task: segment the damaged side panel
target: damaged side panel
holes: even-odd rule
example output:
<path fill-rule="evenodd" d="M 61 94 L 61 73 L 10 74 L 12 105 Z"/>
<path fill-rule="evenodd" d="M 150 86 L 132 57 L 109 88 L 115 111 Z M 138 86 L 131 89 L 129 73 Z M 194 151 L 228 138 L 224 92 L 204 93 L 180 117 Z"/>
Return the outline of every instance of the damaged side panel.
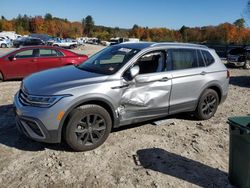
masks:
<path fill-rule="evenodd" d="M 121 99 L 120 105 L 118 109 L 119 114 L 121 120 L 125 120 L 127 119 L 151 116 L 159 114 L 167 114 L 168 112 L 169 104 L 169 100 L 171 89 L 171 80 L 169 80 L 165 82 L 161 81 L 152 81 L 141 83 L 136 82 L 128 88 L 124 90 Z"/>

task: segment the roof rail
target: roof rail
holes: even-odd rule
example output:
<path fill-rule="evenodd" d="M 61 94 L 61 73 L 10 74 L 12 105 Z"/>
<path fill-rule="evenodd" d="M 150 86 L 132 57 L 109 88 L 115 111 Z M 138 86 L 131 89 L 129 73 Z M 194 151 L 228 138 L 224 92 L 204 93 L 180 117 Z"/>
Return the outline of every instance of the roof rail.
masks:
<path fill-rule="evenodd" d="M 155 43 L 150 46 L 162 46 L 167 45 L 171 46 L 169 45 L 174 46 L 182 46 L 193 47 L 208 48 L 207 46 L 198 44 L 186 43 L 171 42 L 161 42 L 159 43 Z"/>

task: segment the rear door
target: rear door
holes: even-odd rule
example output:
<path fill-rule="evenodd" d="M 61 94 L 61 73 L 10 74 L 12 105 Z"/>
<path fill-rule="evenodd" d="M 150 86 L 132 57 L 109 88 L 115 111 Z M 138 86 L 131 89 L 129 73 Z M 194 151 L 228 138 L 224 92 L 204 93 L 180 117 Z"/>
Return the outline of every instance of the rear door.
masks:
<path fill-rule="evenodd" d="M 6 58 L 8 68 L 7 71 L 9 78 L 22 78 L 31 74 L 37 71 L 37 63 L 36 65 L 37 57 L 37 50 L 33 49 L 27 49 L 29 50 L 24 50 L 20 51 L 13 55 L 13 58 Z"/>
<path fill-rule="evenodd" d="M 186 111 L 191 111 L 195 110 L 195 108 L 203 87 L 207 83 L 206 79 L 205 64 L 202 56 L 200 50 L 192 49 L 168 49 L 168 61 L 170 65 L 171 63 L 170 71 L 172 75 L 172 90 L 170 100 L 170 114 Z"/>
<path fill-rule="evenodd" d="M 40 71 L 48 69 L 62 66 L 62 54 L 58 51 L 54 49 L 46 48 L 43 48 L 39 49 L 39 57 L 37 59 L 38 71 Z"/>

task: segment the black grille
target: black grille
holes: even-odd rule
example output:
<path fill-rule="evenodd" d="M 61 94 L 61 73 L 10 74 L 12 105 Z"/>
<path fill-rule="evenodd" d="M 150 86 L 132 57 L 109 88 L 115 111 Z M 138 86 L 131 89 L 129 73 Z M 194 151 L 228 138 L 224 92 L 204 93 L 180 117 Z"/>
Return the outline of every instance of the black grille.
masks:
<path fill-rule="evenodd" d="M 35 122 L 30 121 L 26 120 L 21 120 L 23 121 L 27 124 L 32 131 L 37 134 L 37 135 L 42 137 L 43 135 L 40 129 Z"/>

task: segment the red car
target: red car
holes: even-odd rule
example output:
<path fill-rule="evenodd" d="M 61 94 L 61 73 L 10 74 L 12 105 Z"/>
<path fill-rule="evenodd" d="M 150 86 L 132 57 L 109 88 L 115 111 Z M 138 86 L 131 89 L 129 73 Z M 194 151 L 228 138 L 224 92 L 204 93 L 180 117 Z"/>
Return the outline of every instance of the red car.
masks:
<path fill-rule="evenodd" d="M 88 56 L 75 53 L 71 51 L 64 49 L 56 47 L 46 46 L 31 46 L 29 47 L 24 47 L 0 56 L 0 81 L 12 79 L 19 79 L 36 72 L 51 68 L 59 67 L 69 65 L 77 65 L 83 62 L 88 59 Z"/>

